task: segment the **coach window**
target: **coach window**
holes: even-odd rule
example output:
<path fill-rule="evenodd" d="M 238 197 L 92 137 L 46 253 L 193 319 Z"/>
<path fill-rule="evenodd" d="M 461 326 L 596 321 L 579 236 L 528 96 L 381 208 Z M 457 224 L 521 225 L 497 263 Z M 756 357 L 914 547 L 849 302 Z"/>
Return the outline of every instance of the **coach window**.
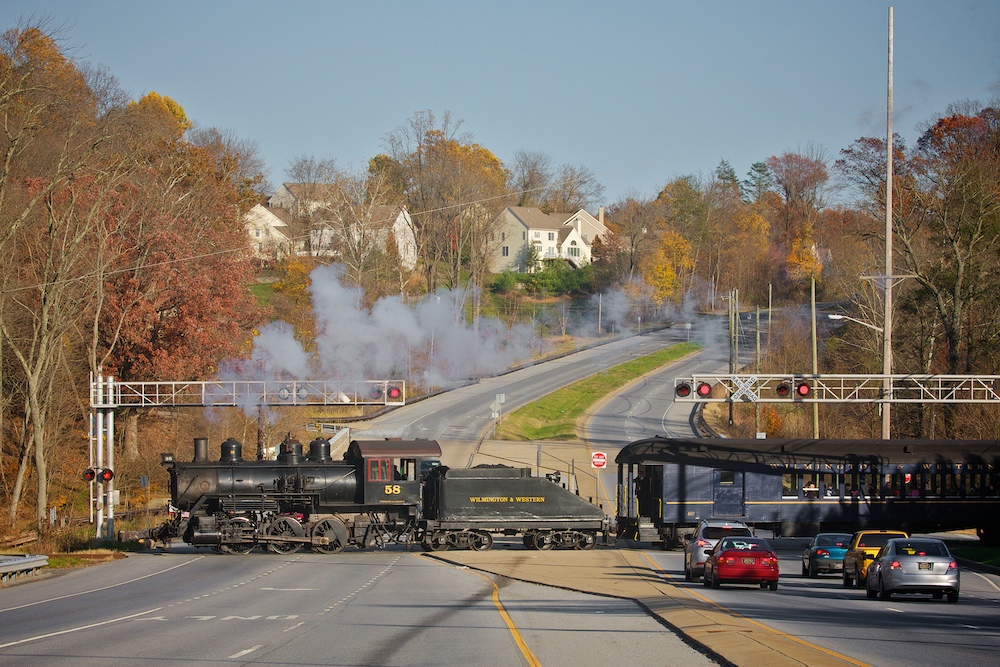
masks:
<path fill-rule="evenodd" d="M 808 474 L 803 476 L 802 481 L 802 497 L 809 499 L 816 499 L 820 497 L 819 476 L 814 474 Z"/>
<path fill-rule="evenodd" d="M 797 475 L 787 474 L 782 474 L 782 497 L 797 497 L 797 492 L 796 487 Z"/>
<path fill-rule="evenodd" d="M 719 478 L 721 485 L 733 485 L 735 482 L 735 472 L 726 470 L 721 470 Z"/>
<path fill-rule="evenodd" d="M 821 476 L 821 492 L 824 497 L 832 498 L 833 497 L 839 497 L 843 479 L 842 475 L 828 473 Z"/>

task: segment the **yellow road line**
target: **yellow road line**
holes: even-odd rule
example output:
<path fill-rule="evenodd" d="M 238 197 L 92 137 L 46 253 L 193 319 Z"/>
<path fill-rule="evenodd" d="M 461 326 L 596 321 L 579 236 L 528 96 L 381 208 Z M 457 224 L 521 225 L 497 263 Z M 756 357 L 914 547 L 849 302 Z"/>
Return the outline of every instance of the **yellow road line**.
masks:
<path fill-rule="evenodd" d="M 496 583 L 490 578 L 477 570 L 466 567 L 459 566 L 454 563 L 433 559 L 429 559 L 444 565 L 464 569 L 477 575 L 489 582 L 493 588 L 492 599 L 494 604 L 508 628 L 516 644 L 530 667 L 541 667 L 541 663 L 537 659 L 527 645 L 514 622 L 506 611 L 499 597 L 499 589 Z"/>

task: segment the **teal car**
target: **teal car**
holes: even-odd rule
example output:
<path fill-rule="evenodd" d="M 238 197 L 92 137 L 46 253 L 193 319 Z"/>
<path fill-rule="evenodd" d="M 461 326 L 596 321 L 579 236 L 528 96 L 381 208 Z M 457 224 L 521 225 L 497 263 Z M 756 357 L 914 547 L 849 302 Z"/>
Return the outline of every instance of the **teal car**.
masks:
<path fill-rule="evenodd" d="M 811 541 L 802 554 L 802 575 L 814 578 L 821 573 L 842 573 L 843 559 L 852 536 L 851 534 L 841 533 L 819 533 L 813 537 Z"/>

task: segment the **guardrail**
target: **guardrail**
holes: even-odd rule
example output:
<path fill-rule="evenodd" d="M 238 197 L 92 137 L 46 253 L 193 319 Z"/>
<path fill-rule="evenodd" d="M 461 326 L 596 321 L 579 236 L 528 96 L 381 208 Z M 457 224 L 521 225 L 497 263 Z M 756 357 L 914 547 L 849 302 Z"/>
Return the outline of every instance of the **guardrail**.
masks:
<path fill-rule="evenodd" d="M 33 577 L 38 575 L 40 570 L 48 565 L 48 556 L 44 555 L 0 555 L 0 586 L 5 586 L 10 582 L 21 577 Z"/>

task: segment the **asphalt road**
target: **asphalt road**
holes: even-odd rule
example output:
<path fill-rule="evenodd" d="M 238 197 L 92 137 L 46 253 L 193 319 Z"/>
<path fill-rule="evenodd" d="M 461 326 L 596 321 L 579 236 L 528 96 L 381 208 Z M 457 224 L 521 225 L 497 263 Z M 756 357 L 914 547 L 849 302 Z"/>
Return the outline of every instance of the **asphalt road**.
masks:
<path fill-rule="evenodd" d="M 696 666 L 715 664 L 647 615 L 636 603 L 510 580 L 441 562 L 403 548 L 324 555 L 305 552 L 288 556 L 258 553 L 231 557 L 181 545 L 168 553 L 144 552 L 116 561 L 0 590 L 0 665 L 34 666 L 185 665 L 421 665 L 518 667 L 525 665 L 577 667 L 581 664 L 615 664 L 627 653 L 632 665 L 682 664 Z M 511 553 L 516 557 L 529 553 L 521 548 Z"/>

